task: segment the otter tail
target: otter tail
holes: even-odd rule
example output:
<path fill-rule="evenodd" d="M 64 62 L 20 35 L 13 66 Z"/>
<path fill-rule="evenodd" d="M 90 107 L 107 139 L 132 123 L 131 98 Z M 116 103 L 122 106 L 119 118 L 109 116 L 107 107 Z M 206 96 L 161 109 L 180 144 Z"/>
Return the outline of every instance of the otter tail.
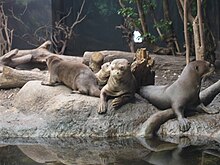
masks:
<path fill-rule="evenodd" d="M 147 119 L 148 120 L 144 122 L 140 130 L 138 131 L 137 136 L 154 137 L 152 136 L 156 135 L 157 131 L 159 130 L 160 126 L 169 120 L 175 118 L 175 114 L 172 109 L 166 109 L 168 110 L 160 111 L 159 111 L 154 114 Z"/>

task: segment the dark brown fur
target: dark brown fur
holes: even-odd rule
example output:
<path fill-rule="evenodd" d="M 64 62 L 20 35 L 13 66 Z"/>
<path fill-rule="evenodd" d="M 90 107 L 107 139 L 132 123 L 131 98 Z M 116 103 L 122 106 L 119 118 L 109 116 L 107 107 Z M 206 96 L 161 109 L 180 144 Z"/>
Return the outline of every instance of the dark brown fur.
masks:
<path fill-rule="evenodd" d="M 100 93 L 99 86 L 98 88 L 97 80 L 94 74 L 90 69 L 89 67 L 81 63 L 66 61 L 56 56 L 50 56 L 46 61 L 50 75 L 49 82 L 42 82 L 42 85 L 46 85 L 53 86 L 62 83 L 74 90 L 73 91 L 73 92 L 78 91 L 82 94 L 94 96 L 99 97 Z"/>

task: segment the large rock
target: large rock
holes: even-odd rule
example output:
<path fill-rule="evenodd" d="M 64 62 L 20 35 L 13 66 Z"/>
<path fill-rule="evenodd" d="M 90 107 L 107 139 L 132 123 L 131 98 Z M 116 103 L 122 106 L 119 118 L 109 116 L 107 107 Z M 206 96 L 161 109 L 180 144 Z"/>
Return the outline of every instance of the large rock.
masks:
<path fill-rule="evenodd" d="M 126 104 L 118 110 L 109 109 L 105 115 L 99 115 L 96 111 L 99 104 L 99 98 L 76 94 L 71 94 L 71 90 L 64 86 L 48 87 L 50 86 L 43 86 L 40 81 L 30 81 L 19 91 L 14 101 L 14 109 L 9 111 L 7 116 L 0 121 L 1 126 L 0 131 L 1 135 L 14 137 L 15 136 L 22 137 L 26 136 L 35 137 L 59 137 L 82 136 L 120 136 L 135 135 L 141 125 L 156 109 L 148 103 L 137 95 L 135 102 Z"/>
<path fill-rule="evenodd" d="M 116 110 L 111 109 L 110 106 L 106 114 L 100 115 L 96 112 L 99 104 L 99 98 L 76 94 L 71 94 L 71 89 L 61 85 L 56 87 L 42 86 L 40 81 L 30 81 L 20 90 L 14 100 L 14 108 L 7 109 L 4 107 L 0 107 L 0 132 L 1 136 L 12 137 L 61 137 L 84 136 L 97 136 L 101 137 L 118 136 L 129 136 L 144 135 L 144 130 L 141 129 L 143 124 L 149 117 L 151 115 L 157 111 L 156 108 L 143 99 L 137 94 L 134 103 L 129 103 Z M 213 137 L 218 140 L 220 136 L 219 131 L 220 125 L 219 123 L 220 115 L 211 115 L 203 114 L 200 115 L 189 117 L 191 123 L 191 129 L 187 132 L 183 133 L 179 132 L 179 128 L 176 119 L 171 120 L 164 124 L 159 131 L 160 134 L 173 135 L 192 135 Z"/>
<path fill-rule="evenodd" d="M 109 109 L 106 114 L 100 115 L 96 113 L 99 103 L 99 98 L 76 94 L 71 94 L 71 89 L 61 85 L 55 87 L 43 86 L 40 81 L 30 81 L 19 91 L 13 102 L 13 108 L 0 106 L 0 132 L 1 136 L 12 137 L 59 137 L 82 136 L 115 136 L 144 135 L 145 132 L 143 124 L 148 118 L 151 115 L 157 111 L 157 109 L 139 96 L 137 94 L 135 102 L 126 104 L 118 110 Z M 191 124 L 191 129 L 185 133 L 179 132 L 179 127 L 176 119 L 170 120 L 163 125 L 159 131 L 159 135 L 196 136 L 205 136 L 212 137 L 219 141 L 220 141 L 220 114 L 214 115 L 200 114 L 198 115 L 189 117 Z M 170 58 L 167 56 L 155 56 L 155 64 L 154 68 L 156 71 L 156 84 L 168 84 L 177 79 L 185 63 L 185 58 L 175 57 Z M 218 96 L 210 107 L 218 108 L 220 96 Z"/>

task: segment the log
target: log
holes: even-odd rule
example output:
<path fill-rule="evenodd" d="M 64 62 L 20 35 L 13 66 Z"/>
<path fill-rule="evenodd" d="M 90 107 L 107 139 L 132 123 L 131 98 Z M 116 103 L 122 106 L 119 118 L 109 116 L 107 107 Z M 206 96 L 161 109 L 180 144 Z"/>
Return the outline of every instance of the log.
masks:
<path fill-rule="evenodd" d="M 120 58 L 124 58 L 128 60 L 131 64 L 132 63 L 134 59 L 135 53 L 128 52 L 122 51 L 111 51 L 103 50 L 105 51 L 100 51 L 98 52 L 104 55 L 104 58 L 103 63 L 107 62 L 111 62 L 112 60 Z M 87 65 L 89 65 L 89 63 L 91 56 L 94 52 L 92 52 L 86 51 L 83 56 L 83 63 Z"/>
<path fill-rule="evenodd" d="M 5 66 L 3 67 L 3 71 L 4 72 L 0 73 L 0 89 L 20 88 L 24 86 L 28 81 L 35 80 L 44 80 L 48 77 L 47 72 L 39 71 L 34 71 L 18 70 L 11 68 L 7 66 Z"/>
<path fill-rule="evenodd" d="M 47 41 L 37 48 L 29 50 L 21 50 L 15 49 L 11 51 L 0 57 L 0 72 L 2 72 L 3 66 L 8 66 L 14 68 L 22 64 L 37 63 L 41 63 L 45 64 L 46 59 L 50 56 L 58 56 L 63 59 L 65 60 L 69 60 L 73 61 L 82 62 L 82 57 L 70 56 L 65 55 L 61 55 L 55 54 L 49 51 L 49 47 L 50 47 L 52 43 L 49 41 Z"/>

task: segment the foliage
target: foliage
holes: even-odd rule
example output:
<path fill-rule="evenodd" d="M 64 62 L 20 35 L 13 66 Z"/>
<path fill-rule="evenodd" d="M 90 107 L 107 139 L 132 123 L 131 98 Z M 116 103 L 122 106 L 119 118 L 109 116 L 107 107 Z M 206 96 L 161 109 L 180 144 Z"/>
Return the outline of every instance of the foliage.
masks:
<path fill-rule="evenodd" d="M 113 14 L 116 13 L 117 13 L 117 9 L 118 7 L 116 2 L 118 1 L 116 0 L 98 0 L 94 1 L 95 5 L 97 8 L 100 14 L 100 15 L 104 16 L 108 16 Z"/>
<path fill-rule="evenodd" d="M 155 35 L 153 35 L 150 33 L 145 33 L 147 34 L 143 34 L 142 37 L 143 39 L 147 39 L 150 43 L 155 43 L 159 40 L 158 39 Z"/>
<path fill-rule="evenodd" d="M 119 9 L 118 14 L 122 15 L 124 17 L 137 18 L 138 15 L 134 9 L 135 8 L 130 7 L 127 7 Z"/>
<path fill-rule="evenodd" d="M 163 19 L 161 19 L 153 25 L 154 30 L 155 29 L 158 28 L 162 33 L 162 35 L 161 36 L 157 36 L 151 32 L 149 32 L 145 34 L 143 33 L 141 25 L 141 19 L 139 18 L 138 11 L 136 5 L 136 1 L 134 0 L 123 0 L 123 2 L 125 6 L 118 10 L 118 14 L 122 16 L 127 19 L 129 18 L 130 19 L 129 23 L 127 23 L 130 27 L 131 25 L 130 29 L 137 29 L 141 32 L 142 36 L 141 37 L 151 43 L 155 43 L 160 40 L 164 40 L 164 36 L 169 32 L 172 24 L 172 21 L 168 21 Z M 145 0 L 147 1 L 142 1 L 143 13 L 144 11 L 145 16 L 149 16 L 150 15 L 156 10 L 158 1 L 154 0 Z"/>
<path fill-rule="evenodd" d="M 159 28 L 161 30 L 165 33 L 169 31 L 171 27 L 170 26 L 172 25 L 172 21 L 169 21 L 162 19 L 161 20 L 154 24 L 155 29 L 156 28 Z"/>

